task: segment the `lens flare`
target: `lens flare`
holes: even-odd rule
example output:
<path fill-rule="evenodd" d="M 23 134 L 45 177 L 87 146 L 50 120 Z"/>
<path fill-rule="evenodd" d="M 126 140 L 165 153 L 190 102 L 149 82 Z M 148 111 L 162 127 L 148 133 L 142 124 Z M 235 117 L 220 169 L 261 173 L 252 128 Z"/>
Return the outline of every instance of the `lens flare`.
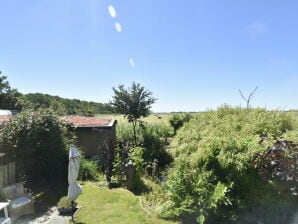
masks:
<path fill-rule="evenodd" d="M 115 18 L 117 15 L 115 8 L 111 5 L 109 5 L 108 8 L 109 13 L 112 18 Z"/>
<path fill-rule="evenodd" d="M 119 22 L 116 22 L 115 24 L 115 28 L 117 32 L 122 32 L 122 28 Z"/>

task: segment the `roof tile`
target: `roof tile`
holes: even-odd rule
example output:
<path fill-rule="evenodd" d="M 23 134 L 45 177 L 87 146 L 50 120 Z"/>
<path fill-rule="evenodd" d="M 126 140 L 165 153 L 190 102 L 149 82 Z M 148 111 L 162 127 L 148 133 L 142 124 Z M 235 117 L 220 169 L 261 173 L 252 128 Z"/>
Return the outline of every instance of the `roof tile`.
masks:
<path fill-rule="evenodd" d="M 76 127 L 97 127 L 110 126 L 110 125 L 113 120 L 114 119 L 106 118 L 94 117 L 76 116 L 62 116 L 58 118 L 60 119 L 60 120 L 71 124 Z"/>

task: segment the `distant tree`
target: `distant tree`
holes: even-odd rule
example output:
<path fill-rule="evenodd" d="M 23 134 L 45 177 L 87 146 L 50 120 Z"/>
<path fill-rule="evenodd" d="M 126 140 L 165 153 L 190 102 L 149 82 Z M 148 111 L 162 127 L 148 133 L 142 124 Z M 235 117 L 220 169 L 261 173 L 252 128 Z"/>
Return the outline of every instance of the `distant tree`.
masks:
<path fill-rule="evenodd" d="M 30 179 L 41 180 L 39 179 L 49 180 L 65 179 L 67 175 L 67 148 L 75 142 L 71 132 L 68 132 L 66 126 L 60 122 L 56 115 L 52 110 L 44 109 L 38 109 L 36 110 L 24 110 L 12 118 L 11 122 L 0 129 L 0 152 L 6 154 L 15 158 L 17 169 L 17 175 L 23 174 L 27 175 Z"/>
<path fill-rule="evenodd" d="M 247 98 L 245 97 L 244 96 L 241 90 L 239 89 L 240 94 L 242 98 L 246 103 L 247 107 L 247 110 L 250 106 L 250 103 L 253 98 L 255 93 L 258 88 L 257 85 L 253 92 L 251 92 Z"/>
<path fill-rule="evenodd" d="M 7 76 L 5 76 L 1 75 L 1 70 L 0 72 L 0 108 L 3 109 L 15 110 L 19 110 L 23 107 L 22 106 L 19 99 L 21 98 L 22 94 L 17 91 L 17 89 L 13 89 L 11 88 L 9 83 L 7 80 Z"/>
<path fill-rule="evenodd" d="M 138 122 L 141 117 L 145 117 L 149 115 L 151 106 L 157 100 L 152 96 L 152 92 L 146 90 L 144 86 L 142 86 L 138 83 L 133 82 L 131 87 L 127 89 L 122 84 L 117 88 L 113 87 L 114 94 L 111 104 L 115 109 L 119 113 L 124 115 L 133 125 L 133 137 L 135 146 L 137 141 L 136 132 L 136 127 Z"/>
<path fill-rule="evenodd" d="M 38 93 L 31 93 L 23 95 L 26 103 L 23 107 L 27 109 L 31 109 L 35 110 L 41 108 L 48 108 L 53 110 L 59 115 L 64 115 L 66 114 L 71 115 L 73 114 L 87 116 L 93 116 L 96 114 L 104 114 L 113 113 L 113 109 L 111 105 L 106 103 L 102 103 L 92 102 L 75 99 L 70 99 L 62 98 L 58 96 L 54 96 L 46 94 Z"/>
<path fill-rule="evenodd" d="M 10 87 L 9 82 L 5 79 L 7 79 L 7 76 L 5 76 L 1 75 L 2 73 L 0 70 L 0 92 L 1 96 L 2 94 L 6 94 L 10 89 Z"/>

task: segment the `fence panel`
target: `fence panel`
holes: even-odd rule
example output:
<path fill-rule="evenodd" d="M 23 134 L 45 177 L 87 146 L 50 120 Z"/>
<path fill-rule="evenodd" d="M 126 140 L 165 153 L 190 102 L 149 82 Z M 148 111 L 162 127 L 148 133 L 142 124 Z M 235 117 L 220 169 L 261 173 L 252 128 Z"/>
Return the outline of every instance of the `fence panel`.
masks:
<path fill-rule="evenodd" d="M 15 183 L 15 162 L 11 162 L 5 165 L 0 166 L 0 187 L 2 187 L 9 184 Z"/>

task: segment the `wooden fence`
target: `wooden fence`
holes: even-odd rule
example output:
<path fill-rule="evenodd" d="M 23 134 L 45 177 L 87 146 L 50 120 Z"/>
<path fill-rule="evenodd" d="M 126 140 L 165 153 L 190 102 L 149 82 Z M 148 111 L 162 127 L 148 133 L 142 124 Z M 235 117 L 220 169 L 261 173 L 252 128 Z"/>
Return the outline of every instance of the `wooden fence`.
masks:
<path fill-rule="evenodd" d="M 0 166 L 0 187 L 2 187 L 9 184 L 15 183 L 15 162 L 11 162 L 4 165 Z"/>

